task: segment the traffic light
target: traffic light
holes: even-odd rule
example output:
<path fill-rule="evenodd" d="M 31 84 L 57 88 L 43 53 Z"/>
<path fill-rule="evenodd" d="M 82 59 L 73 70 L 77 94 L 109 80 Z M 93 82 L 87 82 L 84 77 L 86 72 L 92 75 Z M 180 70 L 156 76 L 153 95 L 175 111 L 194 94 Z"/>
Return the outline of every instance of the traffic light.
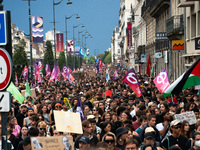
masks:
<path fill-rule="evenodd" d="M 87 56 L 89 56 L 89 49 L 87 49 L 87 53 L 86 51 Z"/>

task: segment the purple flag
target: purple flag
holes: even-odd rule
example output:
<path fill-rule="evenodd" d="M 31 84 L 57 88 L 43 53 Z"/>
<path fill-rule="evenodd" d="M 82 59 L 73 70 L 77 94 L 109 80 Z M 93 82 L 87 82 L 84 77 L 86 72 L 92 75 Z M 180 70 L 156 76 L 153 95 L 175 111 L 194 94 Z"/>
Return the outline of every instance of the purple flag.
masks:
<path fill-rule="evenodd" d="M 131 88 L 136 94 L 138 97 L 142 96 L 143 95 L 139 84 L 137 78 L 137 77 L 133 68 L 130 70 L 129 70 L 122 80 L 123 81 L 125 81 Z"/>
<path fill-rule="evenodd" d="M 37 63 L 34 61 L 34 74 L 36 81 L 38 78 L 38 76 L 39 72 L 37 71 L 39 71 Z"/>
<path fill-rule="evenodd" d="M 33 77 L 32 82 L 32 88 L 35 88 L 35 79 Z"/>
<path fill-rule="evenodd" d="M 48 60 L 45 68 L 46 78 L 48 78 L 51 74 L 50 66 L 49 65 Z"/>
<path fill-rule="evenodd" d="M 114 79 L 118 78 L 118 74 L 116 69 L 113 76 L 113 80 Z"/>
<path fill-rule="evenodd" d="M 38 64 L 38 68 L 41 69 L 42 69 L 43 65 L 40 59 L 39 58 Z"/>
<path fill-rule="evenodd" d="M 80 113 L 81 119 L 82 122 L 83 120 L 84 122 L 85 118 L 83 111 L 81 102 L 80 97 L 78 97 L 77 108 L 76 109 L 76 113 Z"/>
<path fill-rule="evenodd" d="M 98 58 L 96 62 L 95 61 L 96 73 L 99 73 L 99 68 L 100 60 Z"/>
<path fill-rule="evenodd" d="M 49 82 L 50 82 L 56 78 L 56 66 L 54 64 L 54 67 L 52 71 L 51 76 L 49 80 Z"/>

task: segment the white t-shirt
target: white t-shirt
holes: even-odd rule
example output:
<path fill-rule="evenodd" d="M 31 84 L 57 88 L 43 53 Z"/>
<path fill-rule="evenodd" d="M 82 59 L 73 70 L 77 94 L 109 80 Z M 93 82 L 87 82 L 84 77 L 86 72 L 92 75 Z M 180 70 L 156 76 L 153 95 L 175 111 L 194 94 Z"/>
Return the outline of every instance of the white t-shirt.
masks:
<path fill-rule="evenodd" d="M 2 150 L 2 142 L 0 138 L 0 150 Z M 12 144 L 11 145 L 11 150 L 14 150 L 14 148 Z M 7 143 L 11 143 L 8 139 L 7 142 Z"/>

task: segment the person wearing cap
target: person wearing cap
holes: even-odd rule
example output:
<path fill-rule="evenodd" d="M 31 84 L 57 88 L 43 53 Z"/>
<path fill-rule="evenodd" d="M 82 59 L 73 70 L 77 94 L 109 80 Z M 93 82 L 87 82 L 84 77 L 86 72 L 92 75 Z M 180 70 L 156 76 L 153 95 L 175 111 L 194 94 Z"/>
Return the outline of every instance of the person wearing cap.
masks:
<path fill-rule="evenodd" d="M 20 112 L 16 117 L 17 121 L 19 126 L 22 127 L 23 125 L 24 118 L 28 117 L 27 116 L 27 108 L 26 104 L 22 104 L 20 107 Z"/>
<path fill-rule="evenodd" d="M 141 145 L 141 147 L 140 145 L 141 150 L 143 150 L 143 146 L 146 144 L 150 144 L 153 148 L 153 150 L 162 150 L 161 146 L 160 148 L 160 143 L 156 141 L 155 140 L 155 134 L 153 134 L 153 130 L 152 132 L 153 128 L 152 127 L 152 130 L 148 130 L 147 131 L 144 135 L 144 141 Z M 151 128 L 150 126 L 149 129 Z"/>
<path fill-rule="evenodd" d="M 30 126 L 31 122 L 30 119 L 30 115 L 34 113 L 34 109 L 31 107 L 30 106 L 27 110 L 27 115 L 28 115 L 25 119 L 24 117 L 23 125 L 25 125 Z"/>
<path fill-rule="evenodd" d="M 171 147 L 172 145 L 176 145 L 178 146 L 183 150 L 187 150 L 186 148 L 186 144 L 188 139 L 180 134 L 181 122 L 177 120 L 173 120 L 170 124 L 170 128 L 172 132 L 172 134 L 165 139 L 162 143 L 162 145 L 164 149 L 164 150 L 168 150 L 170 146 Z"/>
<path fill-rule="evenodd" d="M 80 139 L 78 145 L 79 143 L 79 150 L 88 150 L 90 147 L 90 139 L 86 136 L 82 136 Z"/>
<path fill-rule="evenodd" d="M 120 127 L 116 129 L 115 133 L 117 140 L 116 148 L 117 147 L 121 149 L 121 150 L 125 150 L 125 146 L 126 140 L 128 137 L 128 130 L 127 129 L 123 127 Z"/>

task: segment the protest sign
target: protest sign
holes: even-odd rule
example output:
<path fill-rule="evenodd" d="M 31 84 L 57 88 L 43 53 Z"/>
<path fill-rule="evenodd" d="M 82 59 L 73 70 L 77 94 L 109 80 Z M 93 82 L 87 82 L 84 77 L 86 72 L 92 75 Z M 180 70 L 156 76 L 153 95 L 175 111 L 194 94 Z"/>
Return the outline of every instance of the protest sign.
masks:
<path fill-rule="evenodd" d="M 74 148 L 73 144 L 73 140 L 72 136 L 68 135 L 66 136 L 60 136 L 44 137 L 31 137 L 31 144 L 32 150 L 40 149 L 41 150 L 56 150 L 54 149 L 59 150 L 73 150 Z"/>
<path fill-rule="evenodd" d="M 88 74 L 90 77 L 95 77 L 96 76 L 96 72 L 94 71 L 89 71 Z"/>
<path fill-rule="evenodd" d="M 36 98 L 36 95 L 35 88 L 32 88 L 31 91 L 32 96 L 30 97 Z M 21 90 L 21 94 L 22 94 L 24 98 L 25 96 L 25 90 Z"/>
<path fill-rule="evenodd" d="M 56 127 L 57 131 L 64 132 L 72 133 L 81 134 L 83 133 L 82 129 L 82 125 L 80 115 L 79 113 L 66 112 L 60 111 L 55 111 L 54 109 L 54 115 Z"/>
<path fill-rule="evenodd" d="M 181 121 L 181 122 L 186 121 L 188 121 L 190 125 L 195 124 L 197 121 L 195 115 L 193 111 L 189 111 L 189 112 L 182 113 L 180 114 L 176 114 L 174 115 L 175 119 Z"/>

